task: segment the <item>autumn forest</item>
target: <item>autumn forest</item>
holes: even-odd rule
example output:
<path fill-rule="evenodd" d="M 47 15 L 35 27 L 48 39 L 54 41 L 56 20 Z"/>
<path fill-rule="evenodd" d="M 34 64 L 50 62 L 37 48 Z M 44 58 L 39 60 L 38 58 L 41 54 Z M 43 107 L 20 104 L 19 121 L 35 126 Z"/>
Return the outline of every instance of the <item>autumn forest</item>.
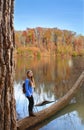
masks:
<path fill-rule="evenodd" d="M 78 56 L 84 55 L 84 36 L 80 35 L 78 35 L 74 32 L 66 30 L 61 30 L 57 28 L 44 28 L 39 27 L 35 28 L 27 28 L 26 30 L 22 31 L 15 31 L 16 45 L 17 54 L 21 55 L 26 54 L 28 56 L 36 56 L 40 57 L 41 55 L 45 56 L 52 55 L 71 55 L 75 56 L 80 55 Z"/>

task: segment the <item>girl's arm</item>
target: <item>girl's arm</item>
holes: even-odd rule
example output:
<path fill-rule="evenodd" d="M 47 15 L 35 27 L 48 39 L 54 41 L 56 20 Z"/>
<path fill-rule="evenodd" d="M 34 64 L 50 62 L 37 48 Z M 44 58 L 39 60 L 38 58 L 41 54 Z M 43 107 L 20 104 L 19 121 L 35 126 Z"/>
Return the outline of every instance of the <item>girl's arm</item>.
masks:
<path fill-rule="evenodd" d="M 35 88 L 35 84 L 34 79 L 32 76 L 30 80 L 30 85 L 34 88 Z"/>
<path fill-rule="evenodd" d="M 29 92 L 28 85 L 30 81 L 27 79 L 25 81 L 25 87 L 27 95 L 27 96 L 31 97 L 31 93 Z"/>

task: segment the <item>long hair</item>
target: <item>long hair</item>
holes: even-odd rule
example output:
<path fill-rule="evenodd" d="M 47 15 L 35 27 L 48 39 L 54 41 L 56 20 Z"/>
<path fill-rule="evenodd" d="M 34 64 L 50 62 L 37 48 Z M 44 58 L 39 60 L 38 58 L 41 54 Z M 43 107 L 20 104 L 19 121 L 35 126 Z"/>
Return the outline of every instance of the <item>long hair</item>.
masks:
<path fill-rule="evenodd" d="M 28 77 L 29 72 L 33 72 L 30 70 L 28 70 L 27 73 L 27 77 L 29 78 L 33 85 L 31 86 L 35 88 L 35 83 L 34 76 L 30 77 Z M 30 83 L 30 85 L 31 85 L 31 84 Z"/>

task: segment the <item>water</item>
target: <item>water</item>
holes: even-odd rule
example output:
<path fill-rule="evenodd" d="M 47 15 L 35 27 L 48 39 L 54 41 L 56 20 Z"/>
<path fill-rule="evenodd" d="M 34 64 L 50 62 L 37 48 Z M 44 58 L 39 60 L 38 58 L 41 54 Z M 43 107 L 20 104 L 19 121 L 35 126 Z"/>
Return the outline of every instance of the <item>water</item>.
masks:
<path fill-rule="evenodd" d="M 84 84 L 74 99 L 74 102 L 60 112 L 51 118 L 51 119 L 46 121 L 46 123 L 41 125 L 42 126 L 38 126 L 39 130 L 52 130 L 50 129 L 55 130 L 84 130 Z"/>
<path fill-rule="evenodd" d="M 16 72 L 14 85 L 15 91 L 16 107 L 17 115 L 17 119 L 19 120 L 27 116 L 28 116 L 28 101 L 22 92 L 22 83 L 26 77 L 26 71 L 31 68 L 34 74 L 36 86 L 34 94 L 35 104 L 37 104 L 45 100 L 52 101 L 58 101 L 60 97 L 61 97 L 67 93 L 68 91 L 73 85 L 81 73 L 84 69 L 84 57 L 78 57 L 74 58 L 68 57 L 49 57 L 41 58 L 40 60 L 36 59 L 31 59 L 21 57 L 17 57 L 16 62 Z M 83 86 L 80 90 L 80 91 L 72 101 L 72 103 L 68 107 L 63 110 L 62 111 L 43 123 L 39 126 L 38 125 L 38 129 L 43 130 L 80 130 L 78 129 L 84 130 L 84 100 L 83 102 L 84 96 L 84 88 Z M 34 107 L 34 111 L 37 112 L 44 109 L 45 108 L 52 104 L 51 102 L 50 104 L 38 107 Z"/>

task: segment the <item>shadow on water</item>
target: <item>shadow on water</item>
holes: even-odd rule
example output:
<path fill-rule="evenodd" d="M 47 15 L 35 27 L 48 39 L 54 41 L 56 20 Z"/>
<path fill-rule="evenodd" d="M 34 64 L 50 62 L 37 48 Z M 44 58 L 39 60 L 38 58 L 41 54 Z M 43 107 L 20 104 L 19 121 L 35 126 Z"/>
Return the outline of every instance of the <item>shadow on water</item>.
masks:
<path fill-rule="evenodd" d="M 23 81 L 26 77 L 26 73 L 27 69 L 32 69 L 35 78 L 36 86 L 34 94 L 35 104 L 38 104 L 46 100 L 51 101 L 58 101 L 60 97 L 61 97 L 66 94 L 68 90 L 72 87 L 74 83 L 77 79 L 81 73 L 84 69 L 84 57 L 79 57 L 73 58 L 69 57 L 64 58 L 58 57 L 59 58 L 52 57 L 54 58 L 50 57 L 41 58 L 40 60 L 36 59 L 31 59 L 21 57 L 17 57 L 16 62 L 16 73 L 14 86 L 15 90 L 16 107 L 17 115 L 17 119 L 19 119 L 19 120 L 27 116 L 28 116 L 28 101 L 22 92 L 22 83 Z M 76 130 L 80 130 L 78 128 L 84 129 L 84 125 L 82 125 L 84 121 L 84 116 L 81 120 L 81 115 L 84 115 L 83 109 L 84 103 L 80 103 L 80 101 L 83 101 L 84 97 L 84 90 L 83 88 L 81 93 L 76 96 L 73 100 L 74 103 L 72 104 L 68 107 L 63 110 L 64 114 L 62 113 L 60 113 L 60 117 L 56 115 L 51 118 L 50 117 L 50 122 L 49 120 L 45 121 L 44 126 L 45 124 L 47 125 L 41 128 L 43 130 L 51 130 L 53 127 L 53 130 L 74 130 L 75 128 L 70 127 L 70 122 L 74 122 L 72 120 L 73 117 L 75 122 L 77 121 L 79 122 Z M 53 103 L 45 105 L 44 105 L 40 107 L 34 107 L 34 111 L 36 112 L 42 110 L 52 104 Z M 62 129 L 61 126 L 65 126 Z M 78 109 L 75 108 L 77 107 Z M 57 124 L 59 125 L 54 125 Z"/>

